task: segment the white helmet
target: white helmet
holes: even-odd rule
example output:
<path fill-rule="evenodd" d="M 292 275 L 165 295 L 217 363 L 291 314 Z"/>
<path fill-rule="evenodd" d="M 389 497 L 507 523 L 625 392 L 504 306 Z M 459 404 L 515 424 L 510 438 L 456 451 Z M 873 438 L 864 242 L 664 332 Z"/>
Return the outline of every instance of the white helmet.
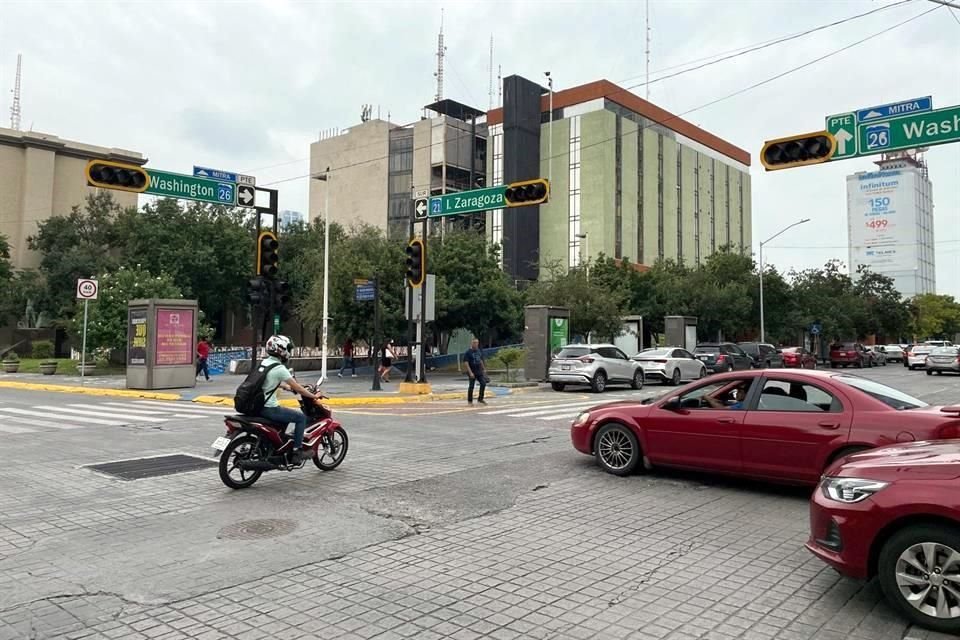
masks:
<path fill-rule="evenodd" d="M 282 335 L 273 335 L 266 341 L 266 351 L 268 355 L 276 357 L 285 362 L 289 359 L 293 344 L 291 339 Z"/>

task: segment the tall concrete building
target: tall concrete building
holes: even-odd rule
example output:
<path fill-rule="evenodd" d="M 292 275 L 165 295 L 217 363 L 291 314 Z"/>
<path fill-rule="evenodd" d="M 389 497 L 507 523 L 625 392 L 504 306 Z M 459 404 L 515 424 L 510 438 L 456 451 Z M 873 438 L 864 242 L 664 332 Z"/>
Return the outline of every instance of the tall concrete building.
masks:
<path fill-rule="evenodd" d="M 538 264 L 558 260 L 569 268 L 600 254 L 648 265 L 663 257 L 695 265 L 726 244 L 746 253 L 751 249 L 751 222 L 750 153 L 605 80 L 553 93 L 550 114 L 550 96 L 543 87 L 513 75 L 503 80 L 504 106 L 488 113 L 489 140 L 488 175 L 491 186 L 538 177 L 551 177 L 550 203 L 538 207 L 497 210 L 488 213 L 487 230 L 490 240 L 503 245 L 504 268 L 517 279 L 536 279 Z"/>
<path fill-rule="evenodd" d="M 849 263 L 851 272 L 855 277 L 857 266 L 864 265 L 872 271 L 892 278 L 898 291 L 905 297 L 936 292 L 932 187 L 924 161 L 913 152 L 886 156 L 877 163 L 879 171 L 860 172 L 847 176 L 847 194 L 849 245 Z"/>
<path fill-rule="evenodd" d="M 279 213 L 279 228 L 282 230 L 294 225 L 305 223 L 305 217 L 302 212 L 290 210 L 281 210 Z"/>
<path fill-rule="evenodd" d="M 379 119 L 370 119 L 342 132 L 322 137 L 310 146 L 310 173 L 315 176 L 329 172 L 329 180 L 311 180 L 308 218 L 314 220 L 322 218 L 324 205 L 329 197 L 330 220 L 348 227 L 357 223 L 364 223 L 386 230 L 391 234 L 406 235 L 412 212 L 412 197 L 414 190 L 426 190 L 432 195 L 468 190 L 483 183 L 486 163 L 486 124 L 475 121 L 485 113 L 452 100 L 444 100 L 424 107 L 434 115 L 408 125 L 399 125 Z M 483 215 L 476 218 L 482 223 Z"/>
<path fill-rule="evenodd" d="M 147 161 L 142 155 L 134 151 L 90 145 L 63 139 L 54 135 L 0 128 L 0 234 L 6 237 L 11 247 L 13 265 L 17 268 L 31 268 L 39 265 L 39 256 L 28 249 L 27 238 L 36 233 L 39 223 L 54 215 L 68 213 L 74 205 L 82 205 L 87 195 L 96 192 L 95 188 L 87 187 L 84 169 L 89 159 L 107 159 L 141 165 Z M 137 205 L 137 194 L 118 191 L 110 191 L 115 200 L 124 207 Z"/>

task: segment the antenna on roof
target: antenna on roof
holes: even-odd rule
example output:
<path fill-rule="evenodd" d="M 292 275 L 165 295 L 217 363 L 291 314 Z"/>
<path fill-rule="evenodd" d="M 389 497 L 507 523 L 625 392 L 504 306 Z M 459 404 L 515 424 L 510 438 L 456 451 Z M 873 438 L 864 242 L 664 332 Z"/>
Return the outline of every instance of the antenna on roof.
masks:
<path fill-rule="evenodd" d="M 435 99 L 438 102 L 443 99 L 444 64 L 444 60 L 446 48 L 444 45 L 443 26 L 443 8 L 441 8 L 441 21 L 440 30 L 438 36 L 437 63 L 437 70 L 434 74 L 437 80 L 437 89 Z"/>
<path fill-rule="evenodd" d="M 13 95 L 12 105 L 10 110 L 11 116 L 11 129 L 20 131 L 21 125 L 21 72 L 22 54 L 17 54 L 17 66 L 14 87 L 12 91 Z"/>
<path fill-rule="evenodd" d="M 649 0 L 645 0 L 645 4 L 646 14 L 645 19 L 646 25 L 646 48 L 645 52 L 646 62 L 646 81 L 645 85 L 646 89 L 646 98 L 648 102 L 650 99 L 650 38 L 651 33 L 650 24 L 650 5 Z"/>
<path fill-rule="evenodd" d="M 488 110 L 493 109 L 494 88 L 493 81 L 494 83 L 493 74 L 494 52 L 494 37 L 492 33 L 490 37 L 489 53 L 488 76 L 488 80 L 489 84 L 488 89 Z"/>

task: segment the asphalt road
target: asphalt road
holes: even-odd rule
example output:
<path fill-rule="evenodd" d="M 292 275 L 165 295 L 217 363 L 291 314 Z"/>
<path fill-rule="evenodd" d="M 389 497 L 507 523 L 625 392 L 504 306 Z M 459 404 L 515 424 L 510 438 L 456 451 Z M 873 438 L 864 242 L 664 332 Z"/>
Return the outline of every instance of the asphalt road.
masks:
<path fill-rule="evenodd" d="M 0 431 L 5 463 L 0 470 L 0 638 L 479 638 L 802 638 L 860 640 L 946 637 L 910 628 L 883 603 L 877 585 L 844 580 L 801 548 L 807 534 L 806 490 L 772 487 L 699 475 L 662 472 L 622 479 L 604 474 L 569 445 L 568 424 L 579 411 L 601 400 L 655 396 L 665 389 L 653 384 L 638 392 L 617 388 L 599 397 L 590 393 L 537 391 L 492 399 L 486 407 L 446 402 L 336 411 L 350 435 L 350 450 L 341 468 L 325 473 L 312 468 L 266 474 L 252 490 L 226 490 L 213 468 L 125 482 L 90 470 L 92 464 L 178 453 L 204 458 L 223 429 L 220 409 L 184 403 L 0 390 Z M 931 377 L 894 365 L 860 372 L 934 403 L 960 403 L 960 377 Z"/>

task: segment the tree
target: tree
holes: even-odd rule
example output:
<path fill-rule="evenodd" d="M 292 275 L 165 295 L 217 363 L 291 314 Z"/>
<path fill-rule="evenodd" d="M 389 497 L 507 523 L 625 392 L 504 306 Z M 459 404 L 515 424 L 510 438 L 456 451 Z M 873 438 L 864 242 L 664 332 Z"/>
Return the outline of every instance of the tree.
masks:
<path fill-rule="evenodd" d="M 293 304 L 283 316 L 284 321 L 294 313 L 297 305 L 308 298 L 315 283 L 320 281 L 322 287 L 322 267 L 323 221 L 317 220 L 311 225 L 301 223 L 289 226 L 282 230 L 279 238 L 281 259 L 279 277 L 288 283 Z M 298 317 L 300 326 L 298 343 L 306 343 L 306 334 L 308 330 L 312 333 L 316 328 L 312 323 L 308 326 L 302 317 Z"/>
<path fill-rule="evenodd" d="M 853 339 L 862 337 L 863 332 L 858 329 L 856 318 L 863 318 L 860 299 L 854 295 L 852 279 L 843 271 L 843 264 L 837 260 L 830 260 L 822 268 L 805 270 L 800 272 L 791 272 L 792 290 L 797 302 L 798 316 L 803 328 L 819 321 L 824 339 Z"/>
<path fill-rule="evenodd" d="M 624 312 L 626 304 L 626 296 L 622 290 L 606 291 L 590 280 L 588 266 L 568 270 L 558 261 L 540 266 L 541 278 L 527 290 L 528 303 L 565 307 L 570 309 L 570 333 L 575 336 L 586 337 L 597 340 L 611 340 L 621 332 Z"/>
<path fill-rule="evenodd" d="M 107 271 L 98 276 L 99 292 L 97 300 L 89 303 L 88 317 L 87 346 L 88 350 L 103 349 L 122 350 L 126 348 L 127 336 L 127 302 L 134 299 L 159 298 L 175 299 L 183 297 L 180 290 L 169 276 L 165 274 L 154 276 L 138 266 L 130 269 L 121 266 L 114 271 Z M 79 346 L 82 333 L 83 302 L 76 300 L 76 308 L 71 325 L 72 333 L 77 339 L 75 343 Z"/>
<path fill-rule="evenodd" d="M 859 333 L 888 338 L 888 341 L 899 341 L 900 337 L 907 335 L 911 322 L 909 305 L 904 301 L 892 278 L 872 272 L 865 266 L 861 265 L 857 270 L 857 279 L 853 287 L 853 294 L 860 298 L 860 307 L 861 317 L 856 319 Z"/>
<path fill-rule="evenodd" d="M 921 340 L 942 337 L 950 338 L 960 332 L 960 304 L 951 295 L 923 294 L 915 297 L 911 300 L 910 306 L 913 317 L 913 327 L 917 338 Z"/>

